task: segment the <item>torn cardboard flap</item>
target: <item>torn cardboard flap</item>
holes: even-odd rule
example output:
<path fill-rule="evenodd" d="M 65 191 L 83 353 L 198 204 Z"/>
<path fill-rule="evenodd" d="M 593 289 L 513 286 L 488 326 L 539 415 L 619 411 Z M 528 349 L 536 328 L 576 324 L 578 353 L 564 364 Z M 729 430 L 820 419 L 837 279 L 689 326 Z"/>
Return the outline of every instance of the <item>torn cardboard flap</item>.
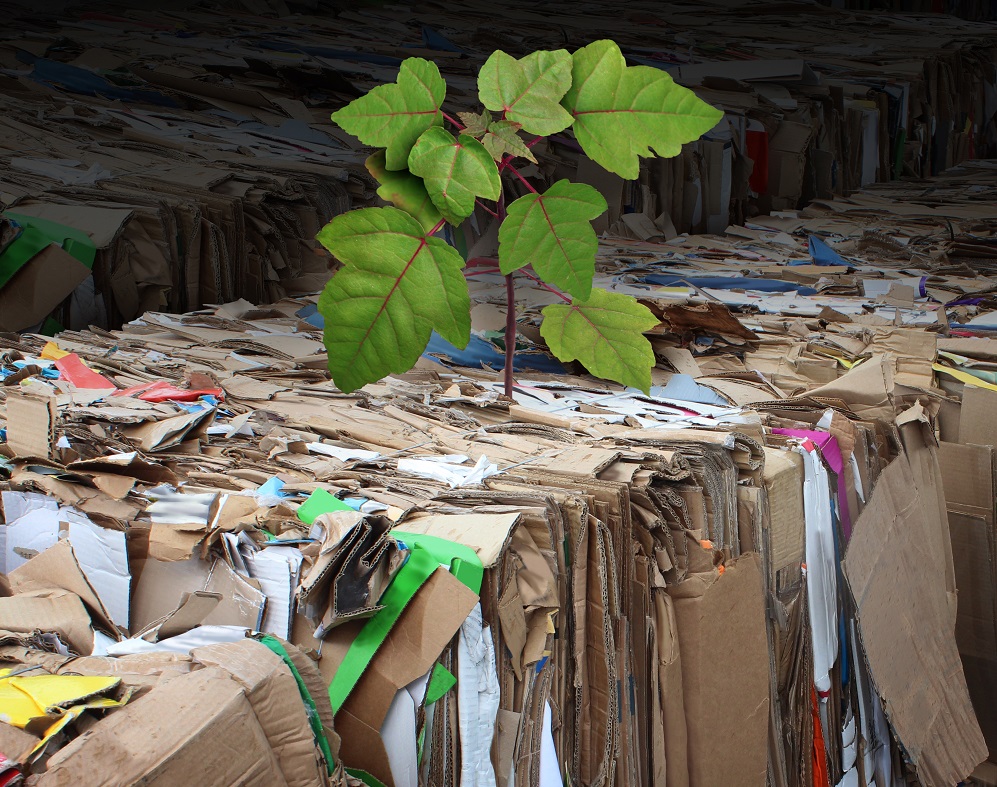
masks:
<path fill-rule="evenodd" d="M 139 446 L 142 451 L 151 452 L 164 450 L 177 447 L 185 442 L 203 437 L 216 412 L 214 407 L 165 419 L 160 421 L 128 427 L 122 430 L 124 435 Z"/>
<path fill-rule="evenodd" d="M 987 755 L 987 748 L 972 708 L 954 636 L 955 625 L 947 599 L 945 554 L 927 554 L 922 546 L 934 540 L 931 530 L 949 529 L 932 505 L 922 502 L 931 497 L 931 490 L 919 489 L 908 458 L 902 454 L 883 471 L 866 507 L 855 524 L 843 566 L 856 605 L 859 628 L 874 683 L 885 704 L 886 712 L 925 786 L 940 787 L 964 780 Z M 945 710 L 925 719 L 924 705 Z"/>
<path fill-rule="evenodd" d="M 393 523 L 384 516 L 364 516 L 352 511 L 337 511 L 320 515 L 314 522 L 325 529 L 325 538 L 320 553 L 302 582 L 298 597 L 300 607 L 316 626 L 320 637 L 335 627 L 355 618 L 368 618 L 380 609 L 378 603 L 384 591 L 404 561 L 404 556 L 390 533 Z"/>
<path fill-rule="evenodd" d="M 47 459 L 53 456 L 57 413 L 55 397 L 45 397 L 16 394 L 8 394 L 6 401 L 7 429 L 7 443 L 18 457 Z"/>
<path fill-rule="evenodd" d="M 517 512 L 496 514 L 468 514 L 452 515 L 414 514 L 399 521 L 397 525 L 400 529 L 415 534 L 430 535 L 463 544 L 474 549 L 486 569 L 495 565 L 504 551 L 513 530 L 520 521 L 521 514 Z"/>
<path fill-rule="evenodd" d="M 63 540 L 28 561 L 8 575 L 12 591 L 17 594 L 26 594 L 57 590 L 62 590 L 75 595 L 86 605 L 94 621 L 105 633 L 118 637 L 118 631 L 103 603 L 87 579 L 68 540 Z"/>
<path fill-rule="evenodd" d="M 88 655 L 93 651 L 94 639 L 90 617 L 79 596 L 57 588 L 57 590 L 35 590 L 0 599 L 0 631 L 27 634 L 38 632 L 54 634 L 73 652 L 82 655 Z"/>

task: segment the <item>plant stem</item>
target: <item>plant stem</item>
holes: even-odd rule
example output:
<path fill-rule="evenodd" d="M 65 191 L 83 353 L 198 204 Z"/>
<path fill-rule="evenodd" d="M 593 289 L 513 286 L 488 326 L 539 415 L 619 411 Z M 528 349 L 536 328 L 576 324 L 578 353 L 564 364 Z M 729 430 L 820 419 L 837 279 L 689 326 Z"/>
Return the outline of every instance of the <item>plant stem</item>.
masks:
<path fill-rule="evenodd" d="M 567 296 L 559 290 L 547 284 L 534 274 L 525 269 L 520 269 L 523 273 L 526 276 L 535 282 L 542 288 L 556 295 L 569 304 L 572 303 L 571 298 Z"/>
<path fill-rule="evenodd" d="M 427 237 L 435 235 L 438 231 L 442 229 L 446 223 L 446 219 L 442 219 L 427 233 Z"/>
<path fill-rule="evenodd" d="M 516 338 L 516 328 L 515 296 L 513 275 L 508 273 L 505 277 L 506 288 L 507 314 L 505 336 L 506 345 L 505 354 L 504 383 L 506 396 L 512 399 L 513 391 L 513 372 Z"/>
<path fill-rule="evenodd" d="M 446 113 L 441 111 L 442 116 L 459 130 L 464 130 L 465 126 L 453 117 Z"/>
<path fill-rule="evenodd" d="M 529 183 L 521 173 L 519 173 L 517 169 L 510 164 L 507 166 L 507 170 L 514 174 L 528 189 L 531 193 L 538 193 L 537 189 L 533 185 Z"/>
<path fill-rule="evenodd" d="M 497 212 L 492 210 L 485 205 L 479 200 L 476 199 L 476 204 L 492 216 L 499 219 L 499 215 Z"/>
<path fill-rule="evenodd" d="M 506 303 L 507 313 L 505 333 L 505 344 L 504 385 L 505 395 L 511 399 L 513 391 L 513 372 L 516 343 L 516 329 L 515 294 L 513 274 L 511 273 L 505 276 L 506 292 Z M 506 208 L 505 193 L 503 188 L 497 204 L 498 219 L 500 224 L 506 219 Z"/>

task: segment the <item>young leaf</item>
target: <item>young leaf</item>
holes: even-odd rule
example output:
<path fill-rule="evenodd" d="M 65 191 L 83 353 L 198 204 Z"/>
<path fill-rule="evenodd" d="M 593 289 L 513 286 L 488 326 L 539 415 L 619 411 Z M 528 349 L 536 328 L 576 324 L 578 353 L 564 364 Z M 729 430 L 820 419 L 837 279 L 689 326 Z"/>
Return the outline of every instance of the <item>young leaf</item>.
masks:
<path fill-rule="evenodd" d="M 319 300 L 319 309 L 325 320 L 325 340 L 330 371 L 338 388 L 347 393 L 390 374 L 409 371 L 423 352 L 434 329 L 451 344 L 465 348 L 470 337 L 470 300 L 462 270 L 464 263 L 457 251 L 440 239 L 427 236 L 413 216 L 395 208 L 365 208 L 338 215 L 318 233 L 318 241 L 345 264 L 328 283 Z"/>
<path fill-rule="evenodd" d="M 655 327 L 659 322 L 652 312 L 629 296 L 595 288 L 587 301 L 574 301 L 570 304 L 552 304 L 543 309 L 544 319 L 539 330 L 553 354 L 562 361 L 578 360 L 591 373 L 599 377 L 637 388 L 649 394 L 651 383 L 650 371 L 656 362 L 650 342 L 643 336 L 643 332 Z"/>
<path fill-rule="evenodd" d="M 396 83 L 380 85 L 331 115 L 331 119 L 346 131 L 361 140 L 364 144 L 386 148 L 386 165 L 389 170 L 405 170 L 410 150 L 422 133 L 431 127 L 443 125 L 440 107 L 446 94 L 446 85 L 435 63 L 421 58 L 408 58 L 402 63 Z"/>
<path fill-rule="evenodd" d="M 543 194 L 528 194 L 509 204 L 507 217 L 499 230 L 499 256 L 501 273 L 507 274 L 530 263 L 544 280 L 583 300 L 591 294 L 598 240 L 590 222 L 607 210 L 607 203 L 601 194 L 591 186 L 560 179 Z"/>
<path fill-rule="evenodd" d="M 724 114 L 700 99 L 690 90 L 675 84 L 667 72 L 648 66 L 628 67 L 618 46 L 612 41 L 602 39 L 578 50 L 573 55 L 572 84 L 562 103 L 573 114 L 576 139 L 588 156 L 603 167 L 629 180 L 635 180 L 639 174 L 639 157 L 652 157 L 652 148 L 659 156 L 670 157 L 678 155 L 683 144 L 697 139 L 716 125 Z"/>
<path fill-rule="evenodd" d="M 459 112 L 458 117 L 465 127 L 463 133 L 480 139 L 486 132 L 491 121 L 491 114 L 486 110 L 480 114 L 469 112 Z"/>
<path fill-rule="evenodd" d="M 518 60 L 498 49 L 489 57 L 479 73 L 478 82 L 479 96 L 486 109 L 504 112 L 506 119 L 520 124 L 527 133 L 545 136 L 560 132 L 572 124 L 572 116 L 559 104 L 571 85 L 572 58 L 566 50 L 538 51 Z"/>
<path fill-rule="evenodd" d="M 428 233 L 443 217 L 433 203 L 423 181 L 406 170 L 393 171 L 386 168 L 385 155 L 383 150 L 367 158 L 365 165 L 368 171 L 381 184 L 377 191 L 377 195 L 414 217 Z"/>
<path fill-rule="evenodd" d="M 520 125 L 511 121 L 495 121 L 489 125 L 481 141 L 488 151 L 496 161 L 501 161 L 506 154 L 510 154 L 525 158 L 536 164 L 537 160 L 530 149 L 517 134 Z"/>
<path fill-rule="evenodd" d="M 498 169 L 490 154 L 479 141 L 463 133 L 456 139 L 444 129 L 436 127 L 428 130 L 418 139 L 409 156 L 409 168 L 412 173 L 422 178 L 434 203 L 446 220 L 457 225 L 474 211 L 476 195 L 495 201 L 499 198 L 501 186 Z"/>

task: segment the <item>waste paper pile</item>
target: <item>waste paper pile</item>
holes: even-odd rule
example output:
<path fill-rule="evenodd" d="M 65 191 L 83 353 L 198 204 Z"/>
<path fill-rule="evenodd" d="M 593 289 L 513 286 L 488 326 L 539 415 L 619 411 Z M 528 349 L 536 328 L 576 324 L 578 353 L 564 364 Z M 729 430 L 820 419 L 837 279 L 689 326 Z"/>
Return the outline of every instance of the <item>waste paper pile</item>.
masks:
<path fill-rule="evenodd" d="M 535 326 L 548 293 L 522 285 L 514 396 L 505 397 L 499 368 L 504 311 L 487 267 L 471 268 L 473 341 L 463 352 L 435 338 L 414 370 L 344 395 L 329 380 L 315 295 L 260 306 L 240 299 L 181 315 L 151 310 L 120 329 L 0 335 L 0 784 L 177 784 L 196 772 L 200 784 L 537 785 L 956 785 L 997 752 L 997 584 L 995 542 L 997 327 L 997 165 L 976 160 L 932 180 L 890 184 L 755 219 L 720 234 L 601 239 L 597 284 L 636 294 L 661 320 L 649 333 L 657 360 L 650 395 L 606 383 L 551 357 Z"/>

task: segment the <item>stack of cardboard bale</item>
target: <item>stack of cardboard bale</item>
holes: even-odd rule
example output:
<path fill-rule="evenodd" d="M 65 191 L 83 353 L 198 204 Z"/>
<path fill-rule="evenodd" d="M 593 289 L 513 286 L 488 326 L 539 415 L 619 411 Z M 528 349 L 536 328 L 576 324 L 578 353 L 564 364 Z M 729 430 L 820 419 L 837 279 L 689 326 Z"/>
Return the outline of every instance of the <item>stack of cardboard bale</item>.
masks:
<path fill-rule="evenodd" d="M 523 345 L 513 398 L 505 398 L 497 370 L 436 344 L 413 371 L 344 396 L 327 377 L 314 296 L 259 307 L 242 300 L 183 316 L 152 311 L 120 330 L 2 336 L 0 662 L 0 693 L 19 702 L 0 727 L 5 766 L 41 785 L 84 782 L 99 770 L 104 784 L 174 783 L 197 761 L 207 783 L 525 784 L 834 785 L 956 784 L 987 758 L 993 723 L 981 701 L 993 676 L 986 644 L 994 629 L 992 551 L 992 450 L 986 415 L 993 392 L 992 281 L 964 262 L 989 248 L 995 223 L 984 167 L 947 174 L 937 193 L 974 176 L 981 190 L 963 199 L 865 193 L 713 236 L 683 236 L 667 244 L 607 239 L 600 254 L 600 283 L 638 294 L 662 319 L 650 335 L 658 359 L 650 395 L 598 381 L 577 368 L 537 368 L 553 361 L 532 325 L 542 295 L 523 291 Z M 504 316 L 486 284 L 473 285 L 475 333 L 482 358 Z"/>

